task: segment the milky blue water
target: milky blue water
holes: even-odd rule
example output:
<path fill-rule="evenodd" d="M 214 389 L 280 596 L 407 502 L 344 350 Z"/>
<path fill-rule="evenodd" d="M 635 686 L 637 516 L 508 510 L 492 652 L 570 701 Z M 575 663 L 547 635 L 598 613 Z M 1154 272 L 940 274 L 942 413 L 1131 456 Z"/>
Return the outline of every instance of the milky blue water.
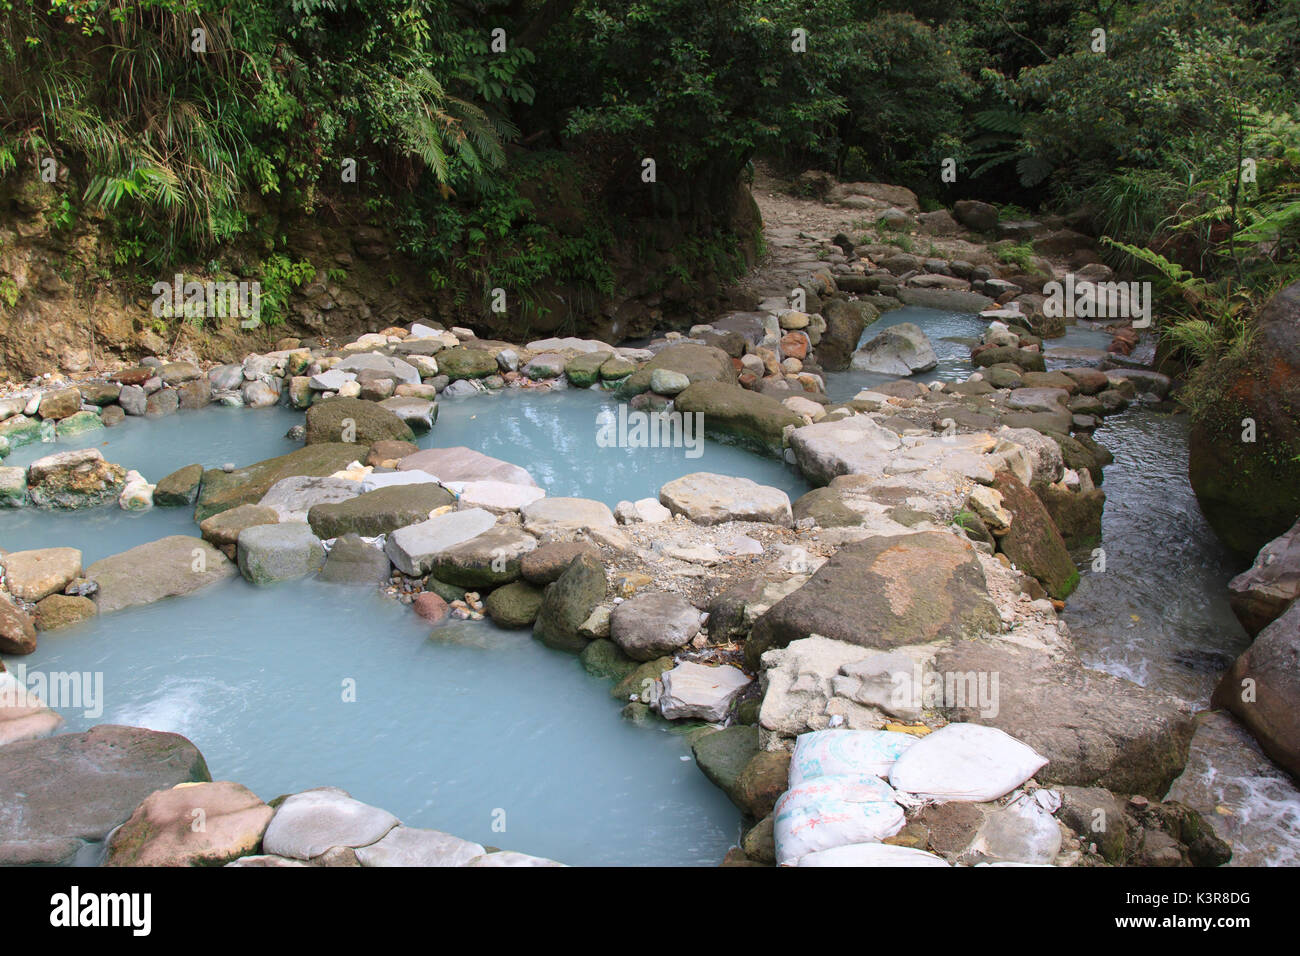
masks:
<path fill-rule="evenodd" d="M 432 630 L 407 608 L 369 593 L 299 581 L 259 590 L 236 578 L 199 594 L 117 613 L 41 637 L 37 652 L 20 660 L 31 670 L 102 672 L 106 701 L 101 714 L 62 710 L 72 731 L 108 721 L 183 733 L 203 751 L 215 779 L 239 780 L 264 798 L 328 783 L 389 810 L 409 825 L 441 829 L 489 844 L 582 864 L 715 865 L 738 836 L 739 813 L 698 771 L 682 736 L 624 722 L 605 682 L 587 675 L 573 656 L 546 649 L 524 632 L 506 632 L 486 622 L 462 622 Z M 595 414 L 612 402 L 594 391 L 506 392 L 440 403 L 440 422 L 419 441 L 423 447 L 467 445 L 527 467 L 551 494 L 600 498 L 612 506 L 620 499 L 653 496 L 667 480 L 701 469 L 744 475 L 797 495 L 808 487 L 789 465 L 709 441 L 695 459 L 684 449 L 599 448 Z M 282 435 L 303 416 L 285 409 L 251 410 L 211 407 L 154 420 L 128 419 L 122 426 L 15 452 L 9 463 L 24 464 L 52 451 L 91 446 L 154 481 L 186 464 L 246 464 L 299 447 Z M 190 510 L 157 508 L 137 515 L 112 507 L 68 514 L 26 509 L 0 513 L 0 546 L 9 550 L 60 545 L 80 547 L 86 563 L 168 534 L 196 533 Z M 346 680 L 356 681 L 357 702 L 342 701 Z M 505 833 L 492 829 L 504 810 Z"/>
<path fill-rule="evenodd" d="M 36 653 L 5 661 L 43 672 L 102 672 L 105 704 L 98 718 L 62 708 L 70 732 L 105 721 L 181 733 L 202 750 L 214 779 L 239 781 L 264 798 L 326 784 L 344 788 L 359 799 L 386 808 L 408 825 L 440 829 L 478 842 L 587 865 L 716 865 L 738 836 L 739 813 L 696 767 L 684 738 L 662 729 L 637 727 L 622 719 L 607 682 L 587 675 L 573 656 L 544 648 L 525 631 L 504 631 L 484 622 L 450 623 L 433 631 L 408 608 L 369 592 L 301 581 L 258 590 L 238 577 L 194 595 L 108 615 L 98 620 L 42 636 Z M 345 687 L 355 687 L 355 702 L 344 702 Z M 504 818 L 505 832 L 493 830 L 493 821 Z"/>

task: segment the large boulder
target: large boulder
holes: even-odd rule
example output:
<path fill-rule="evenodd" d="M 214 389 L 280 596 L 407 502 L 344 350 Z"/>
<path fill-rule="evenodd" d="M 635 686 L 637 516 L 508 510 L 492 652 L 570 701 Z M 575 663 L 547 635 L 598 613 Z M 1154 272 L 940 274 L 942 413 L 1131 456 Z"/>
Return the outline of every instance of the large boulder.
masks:
<path fill-rule="evenodd" d="M 793 521 L 789 497 L 779 489 L 759 484 L 747 478 L 698 472 L 667 482 L 660 490 L 659 501 L 673 513 L 683 515 L 697 524 L 710 525 L 733 521 L 765 522 L 790 527 Z"/>
<path fill-rule="evenodd" d="M 203 757 L 190 741 L 180 735 L 106 724 L 81 732 L 0 746 L 0 865 L 71 864 L 87 843 L 103 841 L 114 828 L 126 821 L 150 794 L 189 782 L 205 782 L 211 779 Z"/>
<path fill-rule="evenodd" d="M 1300 520 L 1287 533 L 1263 546 L 1251 568 L 1230 580 L 1228 587 L 1231 606 L 1247 632 L 1254 636 L 1283 614 L 1300 595 Z"/>
<path fill-rule="evenodd" d="M 598 559 L 585 551 L 572 560 L 556 580 L 547 586 L 533 628 L 533 635 L 548 646 L 560 650 L 581 652 L 589 641 L 578 631 L 597 605 L 605 599 L 607 587 L 604 568 Z"/>
<path fill-rule="evenodd" d="M 106 462 L 98 448 L 89 448 L 56 453 L 38 459 L 29 466 L 27 474 L 28 496 L 36 507 L 63 510 L 97 507 L 115 502 L 123 489 L 127 472 L 121 465 Z"/>
<path fill-rule="evenodd" d="M 750 447 L 762 453 L 779 456 L 782 450 L 784 428 L 788 426 L 799 427 L 804 419 L 787 408 L 776 398 L 721 381 L 701 381 L 688 386 L 675 397 L 674 409 L 682 414 L 701 414 L 705 434 L 714 439 L 733 442 Z"/>
<path fill-rule="evenodd" d="M 1079 582 L 1079 575 L 1060 532 L 1042 501 L 1010 472 L 1004 471 L 997 474 L 994 487 L 1002 496 L 1002 506 L 1012 514 L 1011 527 L 999 539 L 999 548 L 1022 571 L 1039 580 L 1053 597 L 1063 600 L 1071 594 Z"/>
<path fill-rule="evenodd" d="M 990 701 L 944 699 L 942 711 L 950 721 L 986 724 L 1002 730 L 1049 759 L 1048 765 L 1037 774 L 1042 781 L 1079 786 L 1101 786 L 1118 793 L 1139 793 L 1159 800 L 1185 765 L 1194 725 L 1192 712 L 1182 701 L 1149 690 L 1121 678 L 1088 669 L 1075 659 L 1053 660 L 1047 653 L 999 641 L 961 641 L 938 653 L 934 666 L 935 674 L 946 675 L 997 675 L 996 692 Z"/>
<path fill-rule="evenodd" d="M 921 532 L 908 535 L 875 537 L 843 546 L 800 588 L 777 602 L 757 620 L 745 647 L 746 661 L 756 669 L 763 652 L 815 634 L 850 644 L 882 649 L 1001 631 L 1000 613 L 988 594 L 984 572 L 969 542 L 945 532 Z"/>
<path fill-rule="evenodd" d="M 180 785 L 150 794 L 111 838 L 103 865 L 112 867 L 131 866 L 208 866 L 221 865 L 243 856 L 255 853 L 274 811 L 252 792 L 237 783 L 223 781 Z"/>
<path fill-rule="evenodd" d="M 1300 778 L 1300 602 L 1293 602 L 1289 610 L 1262 630 L 1248 649 L 1240 655 L 1222 679 L 1212 698 L 1213 706 L 1229 710 L 1250 730 L 1266 753 L 1277 763 L 1295 777 Z"/>
<path fill-rule="evenodd" d="M 631 660 L 648 661 L 676 651 L 691 641 L 701 629 L 700 612 L 682 597 L 671 592 L 641 592 L 615 607 L 610 616 L 610 638 Z"/>
<path fill-rule="evenodd" d="M 738 783 L 746 767 L 759 752 L 758 730 L 754 727 L 735 725 L 712 733 L 704 734 L 692 741 L 692 751 L 697 764 L 708 780 L 724 792 L 739 806 Z"/>
<path fill-rule="evenodd" d="M 904 322 L 885 329 L 856 351 L 852 357 L 852 368 L 856 371 L 905 376 L 935 368 L 939 361 L 931 343 L 923 331 L 916 324 Z"/>
<path fill-rule="evenodd" d="M 736 373 L 730 356 L 723 350 L 717 347 L 692 343 L 678 343 L 663 348 L 638 370 L 626 378 L 619 386 L 618 392 L 621 397 L 628 398 L 649 390 L 652 375 L 656 369 L 664 369 L 683 374 L 692 384 L 704 381 L 709 381 L 735 384 Z"/>
<path fill-rule="evenodd" d="M 463 446 L 427 449 L 402 458 L 397 467 L 400 471 L 424 471 L 444 482 L 497 481 L 537 487 L 537 483 L 525 469 L 518 466 Z"/>
<path fill-rule="evenodd" d="M 833 299 L 824 306 L 822 311 L 827 327 L 816 346 L 816 355 L 818 362 L 825 371 L 843 371 L 848 369 L 866 326 L 879 317 L 879 311 L 868 302 L 853 300 Z"/>
<path fill-rule="evenodd" d="M 85 577 L 96 582 L 99 587 L 93 598 L 101 614 L 132 606 L 148 604 L 167 597 L 186 595 L 236 575 L 236 567 L 222 552 L 206 541 L 192 536 L 174 535 L 143 544 L 93 563 L 85 571 Z"/>
<path fill-rule="evenodd" d="M 264 460 L 248 466 L 231 470 L 213 469 L 205 471 L 195 509 L 195 520 L 200 522 L 213 515 L 242 504 L 256 503 L 278 482 L 287 477 L 307 476 L 322 477 L 344 469 L 353 461 L 366 456 L 366 447 L 348 443 L 312 444 L 287 454 Z"/>
<path fill-rule="evenodd" d="M 306 411 L 306 445 L 325 443 L 356 443 L 365 447 L 357 449 L 356 455 L 363 457 L 370 444 L 380 441 L 410 441 L 415 437 L 411 427 L 392 410 L 372 401 L 340 397 L 314 404 Z"/>
<path fill-rule="evenodd" d="M 307 519 L 314 533 L 324 540 L 351 533 L 366 537 L 374 537 L 428 519 L 431 511 L 453 504 L 455 499 L 450 492 L 434 483 L 426 483 L 383 487 L 340 502 L 315 504 L 308 510 Z"/>
<path fill-rule="evenodd" d="M 1300 281 L 1281 289 L 1256 317 L 1251 347 L 1240 360 L 1221 362 L 1202 376 L 1195 386 L 1204 390 L 1205 411 L 1195 419 L 1189 441 L 1189 477 L 1202 511 L 1218 536 L 1230 549 L 1253 555 L 1270 540 L 1286 532 L 1300 514 Z M 1248 427 L 1247 418 L 1254 424 L 1253 441 L 1244 441 Z"/>

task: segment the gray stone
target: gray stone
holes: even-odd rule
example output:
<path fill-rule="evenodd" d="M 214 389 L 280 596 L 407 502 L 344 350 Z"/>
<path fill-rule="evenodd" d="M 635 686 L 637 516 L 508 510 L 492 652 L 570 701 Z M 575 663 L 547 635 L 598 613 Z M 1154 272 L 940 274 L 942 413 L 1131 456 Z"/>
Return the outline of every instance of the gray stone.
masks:
<path fill-rule="evenodd" d="M 260 506 L 270 508 L 276 512 L 281 522 L 307 522 L 311 510 L 314 506 L 350 501 L 362 494 L 361 482 L 341 478 L 302 476 L 294 476 L 282 479 L 271 486 L 258 502 Z"/>
<path fill-rule="evenodd" d="M 484 846 L 435 830 L 409 828 L 399 825 L 390 830 L 382 839 L 368 846 L 356 848 L 356 857 L 360 864 L 367 867 L 462 867 L 471 860 L 486 853 Z"/>
<path fill-rule="evenodd" d="M 328 787 L 290 795 L 278 808 L 267 829 L 262 843 L 265 853 L 306 861 L 318 857 L 335 847 L 358 848 L 375 844 L 399 824 L 398 819 L 386 811 L 357 801 L 344 791 L 336 788 Z"/>
<path fill-rule="evenodd" d="M 613 513 L 603 502 L 579 498 L 546 497 L 526 504 L 521 509 L 525 530 L 536 535 L 558 534 L 592 528 L 613 527 L 616 523 Z"/>
<path fill-rule="evenodd" d="M 430 572 L 439 553 L 451 547 L 483 533 L 495 525 L 495 516 L 481 508 L 440 514 L 422 522 L 396 530 L 386 540 L 385 551 L 395 566 L 404 573 L 413 576 L 422 576 Z"/>
<path fill-rule="evenodd" d="M 262 585 L 301 578 L 319 571 L 325 560 L 325 550 L 306 522 L 282 522 L 248 527 L 240 532 L 237 543 L 238 565 L 243 576 L 253 584 Z"/>
<path fill-rule="evenodd" d="M 561 650 L 580 652 L 585 649 L 588 640 L 579 631 L 597 605 L 605 600 L 607 584 L 603 567 L 600 561 L 585 551 L 572 560 L 556 580 L 546 587 L 533 630 L 534 636 L 548 646 Z"/>
<path fill-rule="evenodd" d="M 348 357 L 335 366 L 335 371 L 359 373 L 363 370 L 377 372 L 400 383 L 413 384 L 420 384 L 421 379 L 417 369 L 402 359 L 377 353 L 362 353 Z"/>
<path fill-rule="evenodd" d="M 698 524 L 711 525 L 731 521 L 751 521 L 772 523 L 787 527 L 793 526 L 793 519 L 789 497 L 779 489 L 758 484 L 750 479 L 697 471 L 669 482 L 660 489 L 659 501 L 674 514 L 681 514 Z"/>
<path fill-rule="evenodd" d="M 192 536 L 174 535 L 143 544 L 95 562 L 85 569 L 84 577 L 98 583 L 98 590 L 93 598 L 101 614 L 132 606 L 148 604 L 168 597 L 188 594 L 236 575 L 236 567 L 222 552 L 206 541 Z"/>
<path fill-rule="evenodd" d="M 700 630 L 700 612 L 682 597 L 668 592 L 642 592 L 614 608 L 610 617 L 611 638 L 630 658 L 640 661 L 648 661 L 672 652 L 689 643 Z"/>
<path fill-rule="evenodd" d="M 319 577 L 322 581 L 359 586 L 385 584 L 390 580 L 391 563 L 382 549 L 365 541 L 357 534 L 345 534 L 337 539 L 329 552 Z"/>
<path fill-rule="evenodd" d="M 923 331 L 913 323 L 900 323 L 884 330 L 854 353 L 851 364 L 854 370 L 904 376 L 935 368 L 939 361 L 931 344 Z"/>
<path fill-rule="evenodd" d="M 710 722 L 725 721 L 735 699 L 752 681 L 740 670 L 729 665 L 712 667 L 690 662 L 683 662 L 663 674 L 663 691 L 657 702 L 661 715 L 670 720 L 694 718 Z"/>

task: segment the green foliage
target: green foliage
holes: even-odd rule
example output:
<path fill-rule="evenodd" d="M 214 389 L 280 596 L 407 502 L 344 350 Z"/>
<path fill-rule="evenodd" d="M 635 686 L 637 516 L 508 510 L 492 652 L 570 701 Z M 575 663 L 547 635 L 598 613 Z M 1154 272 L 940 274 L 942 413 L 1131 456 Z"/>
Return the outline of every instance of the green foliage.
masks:
<path fill-rule="evenodd" d="M 1014 264 L 1027 272 L 1031 271 L 1033 267 L 1033 259 L 1035 255 L 1032 241 L 1023 241 L 1016 243 L 1012 243 L 1001 246 L 998 250 L 998 257 L 1003 263 Z"/>
<path fill-rule="evenodd" d="M 11 308 L 16 304 L 19 296 L 19 290 L 13 278 L 7 275 L 0 278 L 0 302 Z"/>
<path fill-rule="evenodd" d="M 316 269 L 309 260 L 294 262 L 283 254 L 275 253 L 263 260 L 258 271 L 261 294 L 261 323 L 268 326 L 274 326 L 282 323 L 286 314 L 289 296 L 293 289 L 315 279 Z"/>

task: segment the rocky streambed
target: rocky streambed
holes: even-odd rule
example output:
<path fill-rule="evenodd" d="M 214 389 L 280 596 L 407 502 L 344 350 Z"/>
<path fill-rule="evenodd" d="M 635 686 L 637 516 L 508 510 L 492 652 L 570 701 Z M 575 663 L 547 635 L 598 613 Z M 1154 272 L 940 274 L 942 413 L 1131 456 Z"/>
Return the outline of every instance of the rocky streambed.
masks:
<path fill-rule="evenodd" d="M 0 496 L 18 513 L 176 512 L 191 527 L 91 561 L 76 546 L 8 549 L 0 646 L 10 664 L 55 645 L 63 628 L 111 628 L 115 617 L 214 604 L 236 587 L 310 602 L 307 582 L 369 587 L 436 644 L 524 642 L 606 684 L 631 730 L 672 729 L 740 815 L 727 864 L 873 865 L 878 864 L 1219 865 L 1232 851 L 1185 784 L 1197 703 L 1087 664 L 1062 613 L 1103 530 L 1103 478 L 1112 456 L 1092 433 L 1132 403 L 1159 403 L 1171 383 L 1115 353 L 1078 344 L 1054 357 L 1027 279 L 991 260 L 904 261 L 850 245 L 796 280 L 803 310 L 773 299 L 635 349 L 575 338 L 510 344 L 420 322 L 342 343 L 286 341 L 278 351 L 217 368 L 155 360 L 102 379 L 23 392 L 0 402 L 0 429 L 9 448 L 119 426 L 124 416 L 165 419 L 213 403 L 302 410 L 291 449 L 256 461 L 198 462 L 148 477 L 88 446 L 0 469 Z M 304 789 L 266 804 L 241 782 L 212 782 L 205 760 L 184 736 L 109 724 L 65 734 L 64 718 L 11 672 L 0 711 L 0 860 L 53 863 L 102 855 L 107 864 L 528 865 L 612 860 L 583 851 L 503 852 L 438 812 L 438 803 L 380 809 L 336 789 Z M 439 441 L 440 416 L 480 406 L 486 434 L 504 393 L 594 390 L 588 437 L 558 449 L 587 469 L 618 461 L 617 501 L 574 495 L 553 461 Z M 940 360 L 921 328 L 872 321 L 902 304 L 985 314 L 959 382 L 916 379 Z M 476 792 L 475 813 L 508 816 L 563 797 L 535 789 L 514 809 Z M 314 666 L 332 699 L 362 698 L 366 682 Z M 89 812 L 62 797 L 87 781 L 112 780 L 104 804 Z M 876 375 L 849 399 L 832 400 L 836 368 Z M 693 813 L 670 806 L 662 823 L 632 821 L 652 843 Z M 203 808 L 223 824 L 195 837 L 183 825 Z M 737 474 L 737 452 L 765 462 L 760 481 Z M 672 478 L 641 483 L 673 451 Z M 803 253 L 764 274 L 779 285 Z M 594 770 L 611 757 L 591 747 L 581 761 Z M 446 790 L 474 787 L 439 768 Z M 555 767 L 538 770 L 538 785 L 564 775 Z M 57 666 L 94 673 L 65 653 Z M 214 655 L 220 660 L 222 623 L 213 624 Z"/>

